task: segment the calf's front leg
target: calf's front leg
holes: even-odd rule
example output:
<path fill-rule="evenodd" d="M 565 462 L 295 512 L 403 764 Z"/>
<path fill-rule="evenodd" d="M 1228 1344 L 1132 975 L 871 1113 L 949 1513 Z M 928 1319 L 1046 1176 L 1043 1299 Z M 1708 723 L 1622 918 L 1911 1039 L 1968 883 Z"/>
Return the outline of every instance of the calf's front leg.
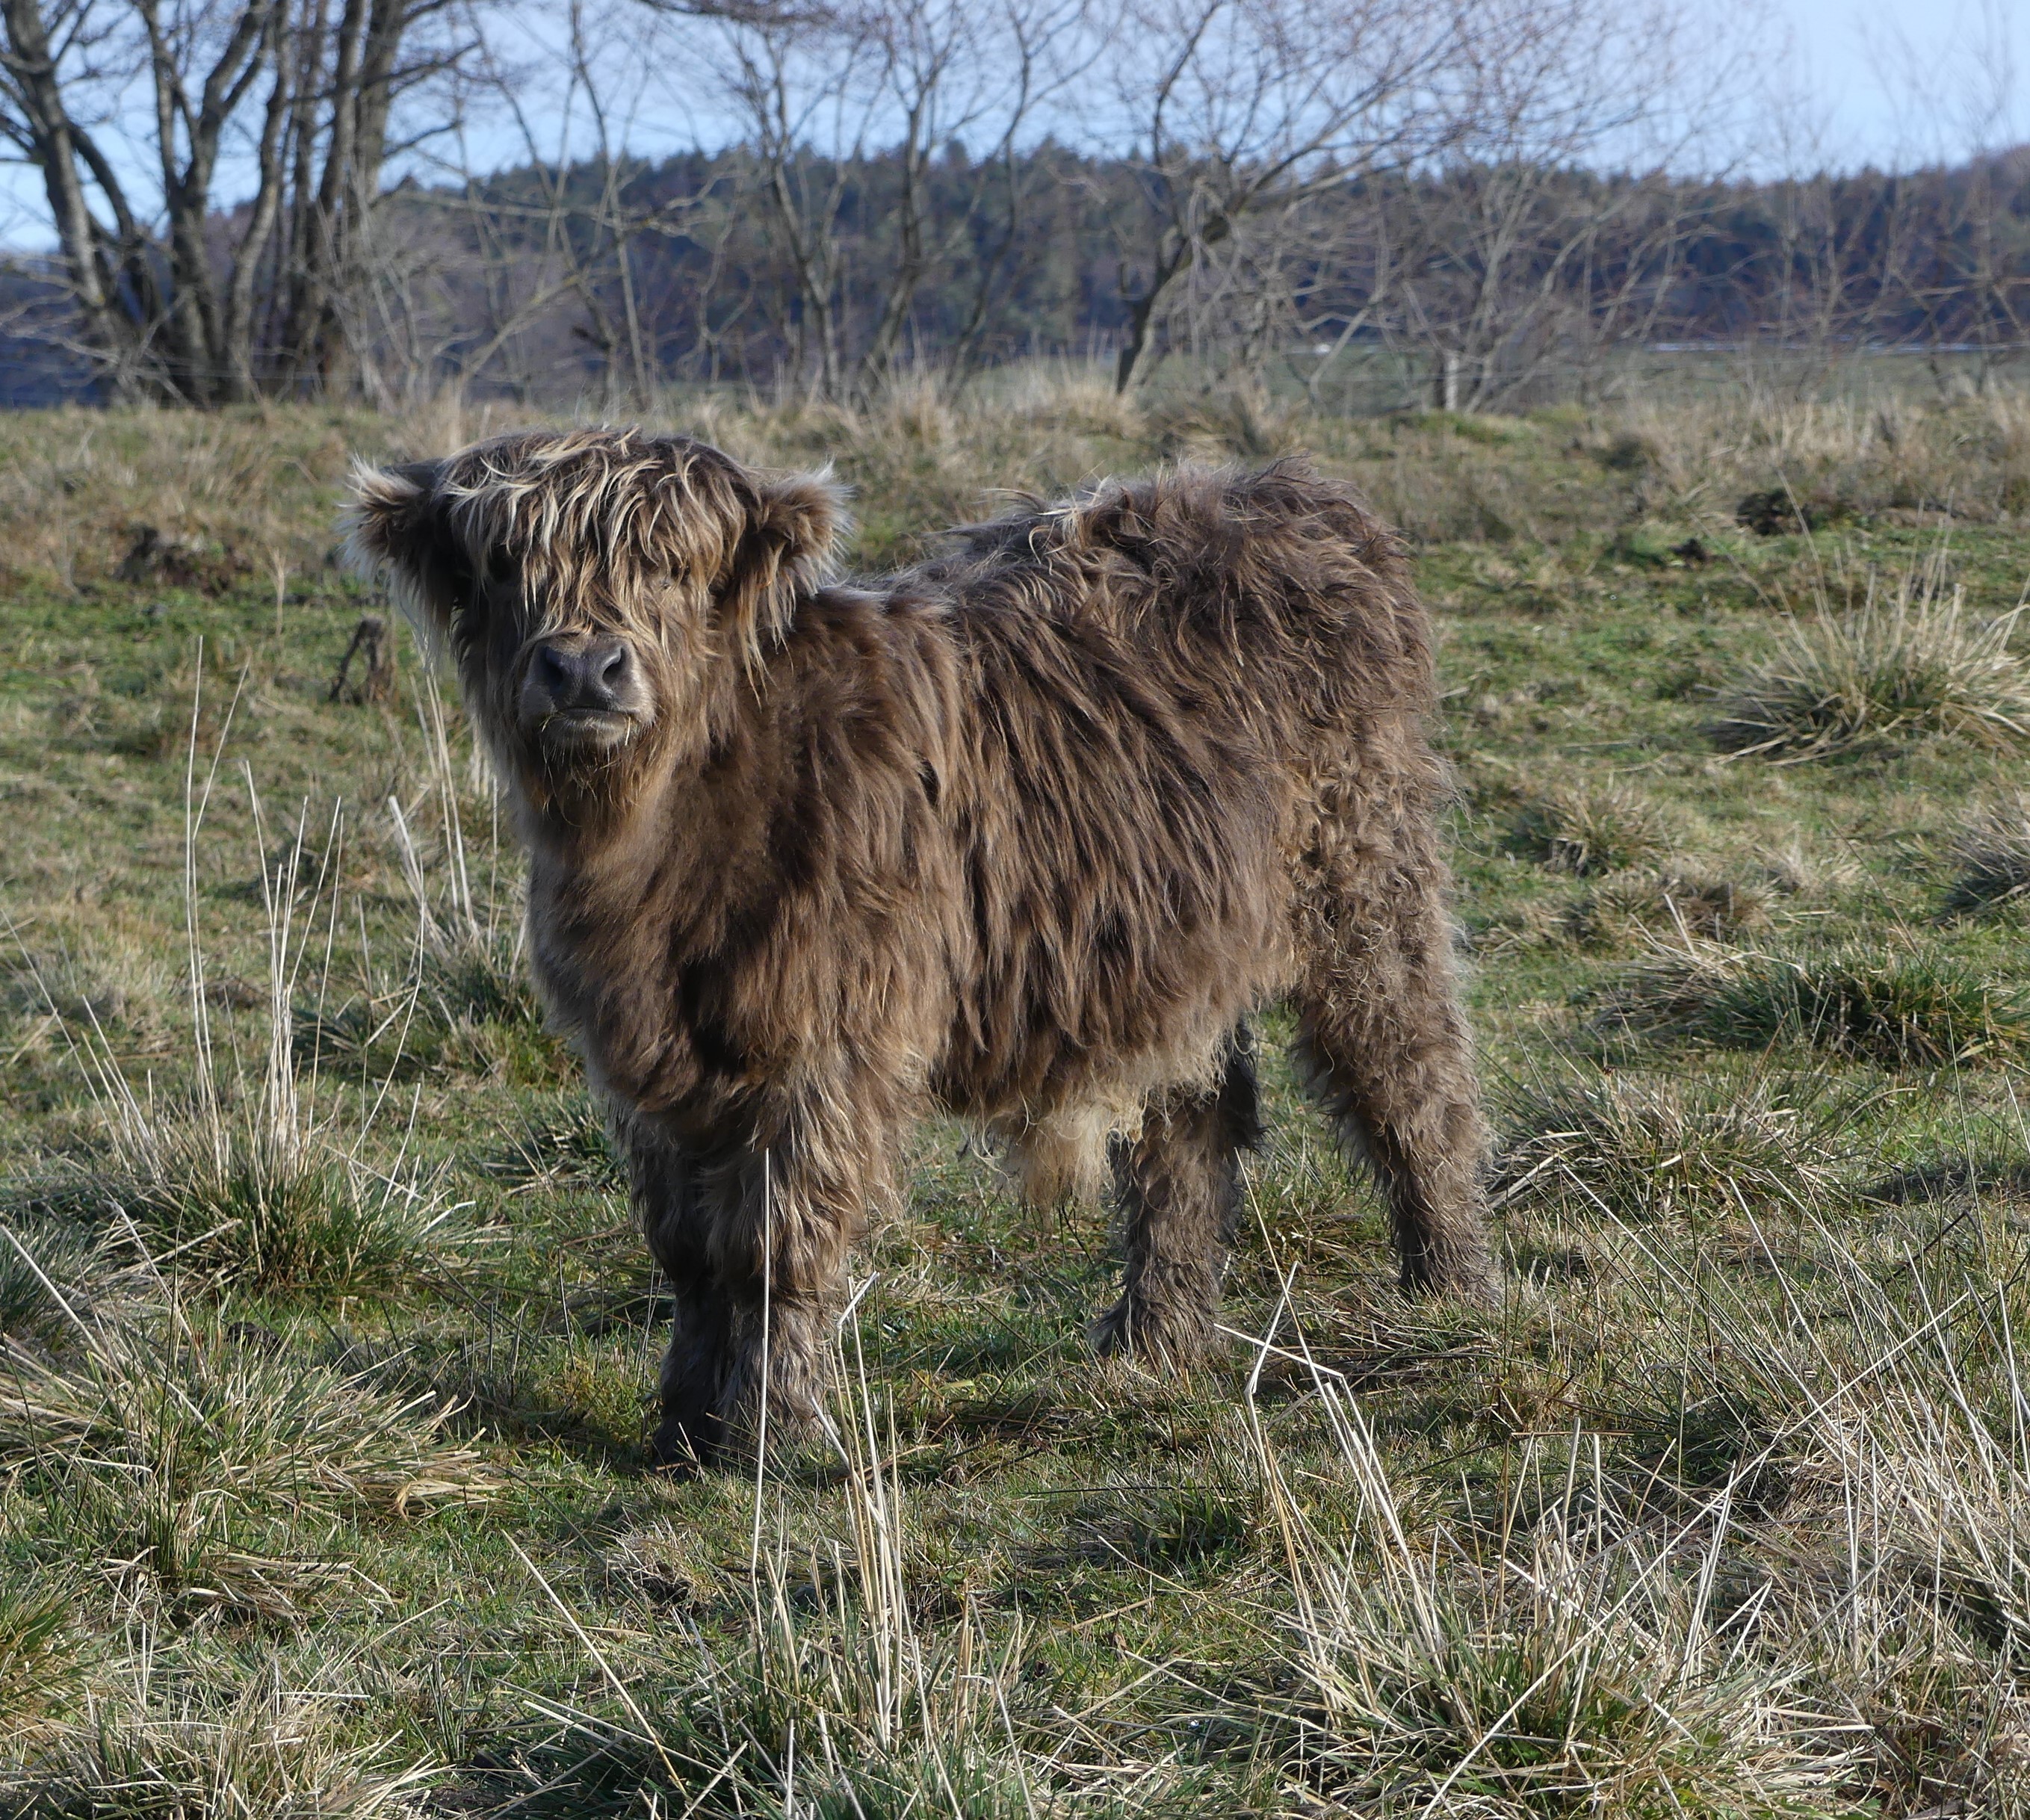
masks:
<path fill-rule="evenodd" d="M 658 1465 L 681 1469 L 756 1450 L 764 1439 L 797 1440 L 821 1424 L 827 1320 L 850 1246 L 864 1229 L 868 1205 L 886 1179 L 887 1146 L 842 1146 L 814 1142 L 812 1127 L 793 1116 L 782 1120 L 775 1143 L 708 1159 L 686 1159 L 652 1144 L 633 1153 L 635 1202 L 652 1250 L 671 1281 L 675 1318 L 662 1373 L 662 1413 L 652 1447 Z"/>
<path fill-rule="evenodd" d="M 637 1124 L 617 1133 L 629 1161 L 632 1205 L 650 1251 L 667 1282 L 673 1306 L 672 1330 L 660 1372 L 660 1417 L 651 1443 L 654 1463 L 664 1469 L 695 1467 L 708 1459 L 718 1447 L 716 1410 L 730 1339 L 729 1306 L 717 1290 L 709 1258 L 696 1167 L 679 1149 Z"/>

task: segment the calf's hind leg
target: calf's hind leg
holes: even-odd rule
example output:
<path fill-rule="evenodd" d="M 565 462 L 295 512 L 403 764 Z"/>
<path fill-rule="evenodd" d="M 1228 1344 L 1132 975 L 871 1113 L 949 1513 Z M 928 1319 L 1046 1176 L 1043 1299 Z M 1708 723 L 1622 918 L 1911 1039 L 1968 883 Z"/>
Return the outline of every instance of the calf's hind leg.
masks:
<path fill-rule="evenodd" d="M 1241 1190 L 1240 1154 L 1259 1143 L 1261 1128 L 1251 1038 L 1243 1025 L 1229 1038 L 1214 1085 L 1170 1087 L 1151 1103 L 1136 1138 L 1118 1142 L 1115 1154 L 1116 1190 L 1122 1211 L 1125 1257 L 1123 1295 L 1094 1328 L 1095 1348 L 1176 1365 L 1188 1364 L 1205 1355 L 1214 1338 L 1221 1276 L 1237 1219 Z"/>
<path fill-rule="evenodd" d="M 1347 1149 L 1371 1167 L 1388 1202 L 1403 1287 L 1486 1298 L 1495 1282 L 1482 1219 L 1482 1169 L 1486 1146 L 1470 1036 L 1457 998 L 1444 893 L 1446 878 L 1427 808 L 1400 802 L 1366 806 L 1391 831 L 1383 843 L 1345 841 L 1337 866 L 1327 865 L 1307 900 L 1300 923 L 1308 953 L 1296 999 L 1300 1015 L 1299 1058 L 1312 1090 L 1337 1124 Z"/>

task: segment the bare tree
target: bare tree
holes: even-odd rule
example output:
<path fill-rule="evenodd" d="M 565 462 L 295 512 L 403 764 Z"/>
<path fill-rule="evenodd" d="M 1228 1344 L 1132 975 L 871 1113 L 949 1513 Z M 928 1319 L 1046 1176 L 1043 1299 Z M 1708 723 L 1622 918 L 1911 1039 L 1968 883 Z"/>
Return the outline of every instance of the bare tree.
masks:
<path fill-rule="evenodd" d="M 403 48 L 450 0 L 344 0 L 334 24 L 326 0 L 0 0 L 0 133 L 40 173 L 76 315 L 78 344 L 118 392 L 207 406 L 264 391 L 333 388 L 345 382 L 347 302 L 356 295 L 366 221 L 380 190 L 391 106 L 401 93 L 456 57 L 453 43 L 405 64 Z M 251 199 L 224 214 L 216 191 L 226 167 L 251 175 Z"/>
<path fill-rule="evenodd" d="M 968 371 L 991 325 L 1039 172 L 1022 154 L 1034 121 L 1073 72 L 1065 55 L 1084 20 L 1084 0 L 872 0 L 872 3 L 762 24 L 738 22 L 724 35 L 722 64 L 727 91 L 748 130 L 759 203 L 786 280 L 780 314 L 797 369 L 824 396 L 862 394 L 890 377 L 907 355 L 912 325 L 925 282 L 963 258 L 972 279 L 964 323 L 946 355 L 955 373 Z M 842 221 L 848 202 L 888 181 L 878 271 L 853 273 Z M 941 150 L 984 135 L 989 149 L 957 167 L 957 204 L 935 209 L 930 193 L 934 162 Z M 849 322 L 849 292 L 858 288 L 872 297 L 864 325 Z"/>
<path fill-rule="evenodd" d="M 1120 116 L 1133 136 L 1126 152 L 1140 205 L 1132 241 L 1121 248 L 1118 284 L 1127 322 L 1117 363 L 1116 388 L 1125 392 L 1136 382 L 1149 356 L 1159 310 L 1173 288 L 1210 251 L 1231 241 L 1251 220 L 1281 210 L 1305 194 L 1426 154 L 1455 132 L 1461 110 L 1456 86 L 1475 21 L 1467 0 L 1449 6 L 1417 0 L 1147 0 L 1127 14 L 1110 46 Z"/>
<path fill-rule="evenodd" d="M 846 361 L 842 319 L 845 254 L 838 222 L 853 167 L 865 154 L 879 97 L 879 44 L 862 20 L 824 17 L 735 28 L 725 36 L 724 82 L 749 130 L 757 203 L 783 270 L 778 313 L 794 369 L 803 382 L 826 397 L 842 395 Z"/>
<path fill-rule="evenodd" d="M 1727 87 L 1731 65 L 1710 17 L 1701 22 L 1697 64 L 1684 54 L 1685 15 L 1673 6 L 1614 0 L 1519 0 L 1462 47 L 1473 69 L 1463 90 L 1473 102 L 1441 169 L 1398 187 L 1394 293 L 1378 316 L 1385 334 L 1423 351 L 1437 408 L 1475 410 L 1523 391 L 1552 363 L 1594 363 L 1604 350 L 1650 334 L 1667 303 L 1694 191 L 1667 181 Z M 1625 159 L 1620 174 L 1600 175 L 1598 165 Z"/>
<path fill-rule="evenodd" d="M 1961 173 L 1933 173 L 1928 186 L 1938 199 L 1931 215 L 1933 266 L 1929 282 L 1915 288 L 1938 371 L 1940 351 L 1954 344 L 1969 349 L 1972 357 L 1972 383 L 1977 392 L 1987 392 L 2006 364 L 2020 358 L 2030 342 L 2030 271 L 2025 271 L 2021 221 L 2013 205 L 2023 192 L 2030 153 L 2020 149 L 1978 154 Z"/>
<path fill-rule="evenodd" d="M 1073 70 L 1062 53 L 1084 20 L 1083 0 L 1006 0 L 994 7 L 965 0 L 891 0 L 868 18 L 880 48 L 886 87 L 901 131 L 891 149 L 900 182 L 894 215 L 894 256 L 872 332 L 858 363 L 861 386 L 892 374 L 902 353 L 903 338 L 926 278 L 964 252 L 977 268 L 965 322 L 948 355 L 961 373 L 969 366 L 1021 234 L 1028 195 L 1019 150 L 1038 109 L 1054 97 Z M 941 233 L 933 228 L 927 179 L 934 153 L 983 130 L 995 140 L 984 158 L 968 161 L 961 206 L 951 210 Z M 975 243 L 985 227 L 989 243 Z"/>
<path fill-rule="evenodd" d="M 225 12 L 201 6 L 163 13 L 155 0 L 137 0 L 106 24 L 86 0 L 6 0 L 0 15 L 7 36 L 0 128 L 42 173 L 66 269 L 80 308 L 84 343 L 125 391 L 154 389 L 189 403 L 208 403 L 243 395 L 251 382 L 242 322 L 229 317 L 226 298 L 239 302 L 258 249 L 240 244 L 221 286 L 208 241 L 213 187 L 225 132 L 242 102 L 265 74 L 272 84 L 261 132 L 264 153 L 277 140 L 278 106 L 271 79 L 281 41 L 281 0 L 255 0 Z M 128 190 L 135 147 L 110 140 L 120 112 L 133 107 L 122 91 L 139 87 L 147 92 L 156 208 L 136 204 Z M 255 209 L 257 221 L 273 206 L 266 184 Z M 104 113 L 96 120 L 78 111 L 80 94 Z"/>
<path fill-rule="evenodd" d="M 374 263 L 371 248 L 372 218 L 381 189 L 392 109 L 404 94 L 455 66 L 470 49 L 470 36 L 460 32 L 417 46 L 418 29 L 447 15 L 453 0 L 344 0 L 335 27 L 328 21 L 329 0 L 299 0 L 290 122 L 288 231 L 286 288 L 276 336 L 278 379 L 289 390 L 325 392 L 350 390 L 362 336 L 355 319 Z"/>
<path fill-rule="evenodd" d="M 2030 156 L 2022 142 L 2021 87 L 2008 13 L 1998 0 L 1983 0 L 1977 18 L 1944 63 L 1922 57 L 1900 31 L 1878 50 L 1883 84 L 1914 118 L 1927 124 L 1930 143 L 1910 145 L 1924 162 L 1897 188 L 1904 227 L 1888 264 L 1897 281 L 1886 305 L 1904 304 L 1931 347 L 1933 372 L 1943 385 L 1965 370 L 1943 357 L 1946 348 L 1965 349 L 1972 357 L 1971 384 L 1985 392 L 2003 364 L 2019 356 L 2030 337 L 2030 280 L 2020 200 Z M 1957 170 L 1946 137 L 1954 142 L 1964 160 Z"/>
<path fill-rule="evenodd" d="M 519 288 L 522 300 L 513 316 L 466 364 L 469 375 L 553 299 L 567 294 L 576 306 L 573 339 L 590 353 L 607 406 L 649 404 L 661 375 L 661 361 L 638 278 L 641 247 L 653 239 L 725 236 L 723 180 L 696 193 L 655 194 L 641 180 L 646 167 L 629 149 L 638 136 L 659 69 L 685 59 L 668 39 L 667 13 L 569 0 L 560 60 L 563 79 L 545 89 L 542 121 L 516 96 L 507 68 L 489 51 L 487 68 L 512 117 L 528 158 L 529 183 L 519 199 L 484 191 L 467 170 L 463 184 L 474 228 L 511 266 L 534 266 Z M 516 232 L 504 240 L 499 230 L 511 221 Z"/>

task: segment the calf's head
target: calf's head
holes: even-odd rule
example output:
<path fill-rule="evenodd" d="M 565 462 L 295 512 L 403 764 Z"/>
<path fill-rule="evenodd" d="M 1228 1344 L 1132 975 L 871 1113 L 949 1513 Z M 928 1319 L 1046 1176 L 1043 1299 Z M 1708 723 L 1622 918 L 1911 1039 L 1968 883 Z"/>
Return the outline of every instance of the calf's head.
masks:
<path fill-rule="evenodd" d="M 604 429 L 519 433 L 474 445 L 442 460 L 355 470 L 344 529 L 355 566 L 382 578 L 430 644 L 455 662 L 469 709 L 496 754 L 538 808 L 623 793 L 659 756 L 708 742 L 719 704 L 785 631 L 798 599 L 824 579 L 842 519 L 836 492 L 822 476 L 766 477 L 690 438 Z"/>

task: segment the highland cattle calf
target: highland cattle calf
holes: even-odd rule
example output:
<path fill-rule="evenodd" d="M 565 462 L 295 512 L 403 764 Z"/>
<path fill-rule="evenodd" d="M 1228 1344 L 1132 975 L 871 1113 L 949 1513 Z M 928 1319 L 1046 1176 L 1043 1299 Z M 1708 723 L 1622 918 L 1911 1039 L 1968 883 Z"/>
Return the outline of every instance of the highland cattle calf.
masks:
<path fill-rule="evenodd" d="M 935 560 L 868 585 L 832 579 L 842 507 L 824 477 L 768 475 L 682 437 L 597 430 L 511 434 L 439 460 L 356 473 L 349 544 L 455 664 L 529 847 L 529 949 L 542 999 L 580 1049 L 630 1166 L 634 1203 L 676 1300 L 656 1448 L 667 1462 L 697 1459 L 817 1413 L 825 1309 L 869 1213 L 891 1202 L 909 1124 L 936 1108 L 980 1121 L 1003 1145 L 1030 1198 L 1046 1203 L 1113 1173 L 1125 1226 L 1125 1292 L 1094 1330 L 1097 1346 L 1181 1365 L 1207 1349 L 1240 1193 L 1240 1158 L 1260 1135 L 1248 1014 L 1278 997 L 1294 1006 L 1303 1075 L 1387 1196 L 1405 1286 L 1479 1295 L 1491 1283 L 1479 1203 L 1483 1142 L 1470 1041 L 1456 1000 L 1436 813 L 1443 781 L 1422 726 L 1433 697 L 1427 625 L 1393 540 L 1345 489 L 1291 462 L 1251 474 L 1188 470 L 1117 483 L 959 530 Z"/>

